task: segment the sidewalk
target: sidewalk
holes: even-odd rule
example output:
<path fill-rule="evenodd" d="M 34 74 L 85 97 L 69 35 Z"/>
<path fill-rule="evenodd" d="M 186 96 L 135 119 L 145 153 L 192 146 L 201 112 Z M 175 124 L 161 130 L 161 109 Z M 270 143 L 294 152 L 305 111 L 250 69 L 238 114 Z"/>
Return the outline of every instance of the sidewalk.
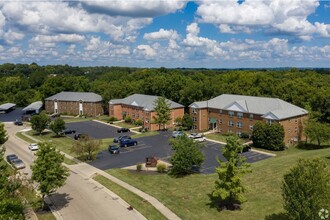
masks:
<path fill-rule="evenodd" d="M 72 171 L 78 173 L 82 176 L 89 179 L 93 182 L 97 182 L 92 179 L 95 174 L 99 174 L 121 186 L 126 189 L 134 193 L 149 202 L 160 212 L 168 219 L 173 220 L 179 220 L 180 218 L 174 213 L 155 198 L 151 196 L 121 180 L 109 174 L 104 171 L 94 167 L 86 163 L 82 162 L 74 165 L 65 165 Z M 23 135 L 37 142 L 39 142 L 39 140 L 38 140 L 33 137 L 22 132 Z M 64 154 L 68 159 L 74 160 L 78 160 L 77 159 L 63 152 L 60 153 Z M 121 198 L 109 190 L 108 192 L 111 197 L 116 198 Z M 122 202 L 126 203 L 123 199 Z"/>

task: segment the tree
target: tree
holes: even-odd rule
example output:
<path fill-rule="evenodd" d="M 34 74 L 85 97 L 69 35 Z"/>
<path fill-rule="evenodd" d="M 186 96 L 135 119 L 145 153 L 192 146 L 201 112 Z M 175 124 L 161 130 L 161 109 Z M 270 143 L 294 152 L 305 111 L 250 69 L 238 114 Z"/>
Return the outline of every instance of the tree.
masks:
<path fill-rule="evenodd" d="M 39 115 L 34 115 L 32 116 L 30 121 L 32 126 L 32 129 L 38 133 L 39 134 L 41 134 L 44 129 L 46 129 L 50 122 L 51 121 L 49 117 L 44 113 L 40 113 Z"/>
<path fill-rule="evenodd" d="M 188 130 L 190 130 L 191 129 L 193 125 L 193 121 L 192 117 L 188 114 L 184 114 L 184 115 L 182 119 L 182 126 L 186 128 Z"/>
<path fill-rule="evenodd" d="M 317 141 L 319 147 L 321 144 L 321 143 L 330 139 L 330 128 L 329 124 L 321 123 L 316 121 L 310 120 L 307 124 L 304 130 L 305 135 L 312 141 Z"/>
<path fill-rule="evenodd" d="M 38 189 L 42 196 L 43 204 L 43 208 L 45 207 L 45 203 L 44 198 L 52 193 L 54 193 L 59 187 L 63 186 L 69 174 L 68 169 L 64 166 L 62 164 L 64 160 L 64 156 L 50 143 L 39 143 L 39 149 L 36 154 L 37 158 L 31 166 L 32 174 L 32 180 L 37 182 L 39 184 Z"/>
<path fill-rule="evenodd" d="M 24 207 L 19 197 L 18 198 L 17 190 L 21 185 L 19 180 L 15 178 L 10 178 L 10 175 L 7 163 L 4 160 L 5 147 L 1 146 L 8 140 L 6 132 L 4 128 L 4 124 L 0 123 L 0 199 L 1 197 L 0 206 L 0 219 L 24 219 L 24 215 L 23 211 Z"/>
<path fill-rule="evenodd" d="M 262 122 L 258 122 L 253 126 L 252 139 L 253 145 L 258 148 L 262 148 L 272 150 L 278 151 L 279 150 L 284 150 L 284 135 L 285 135 L 283 126 L 281 124 L 277 123 L 267 124 Z"/>
<path fill-rule="evenodd" d="M 71 152 L 73 152 L 80 156 L 86 156 L 84 157 L 88 160 L 92 160 L 93 158 L 94 153 L 98 151 L 100 149 L 101 141 L 102 140 L 96 140 L 86 135 L 87 136 L 85 136 L 74 142 L 71 148 Z"/>
<path fill-rule="evenodd" d="M 7 133 L 4 127 L 4 124 L 0 122 L 0 146 L 6 142 L 8 140 Z"/>
<path fill-rule="evenodd" d="M 50 128 L 58 137 L 59 135 L 59 133 L 63 130 L 65 129 L 65 123 L 63 119 L 61 118 L 56 118 L 52 123 L 51 121 Z"/>
<path fill-rule="evenodd" d="M 170 104 L 166 99 L 165 97 L 159 97 L 155 100 L 154 105 L 154 110 L 156 114 L 156 116 L 154 116 L 155 123 L 159 125 L 159 130 L 161 127 L 162 124 L 164 129 L 166 124 L 171 120 L 171 113 Z"/>
<path fill-rule="evenodd" d="M 195 168 L 199 168 L 203 162 L 204 160 L 204 156 L 201 151 L 200 148 L 201 148 L 200 144 L 196 143 L 185 135 L 181 136 L 176 138 L 177 139 L 170 140 L 170 145 L 171 145 L 174 152 L 170 159 L 172 166 L 170 173 L 176 176 L 182 176 L 193 173 Z"/>
<path fill-rule="evenodd" d="M 239 154 L 243 151 L 243 146 L 239 144 L 237 137 L 234 136 L 227 138 L 227 143 L 223 150 L 223 155 L 228 162 L 222 161 L 218 158 L 219 167 L 215 168 L 218 175 L 218 180 L 215 181 L 215 188 L 212 194 L 212 198 L 217 204 L 221 208 L 226 208 L 232 210 L 236 208 L 234 204 L 240 204 L 246 200 L 243 194 L 245 191 L 245 187 L 243 186 L 242 179 L 243 174 L 250 172 L 249 164 L 246 163 L 246 158 Z"/>
<path fill-rule="evenodd" d="M 300 159 L 297 165 L 290 170 L 284 177 L 282 184 L 282 194 L 284 201 L 284 208 L 287 212 L 290 219 L 301 219 L 316 220 L 320 219 L 319 212 L 322 208 L 330 210 L 330 189 L 329 185 L 330 181 L 330 172 L 325 161 L 320 159 L 306 160 Z"/>

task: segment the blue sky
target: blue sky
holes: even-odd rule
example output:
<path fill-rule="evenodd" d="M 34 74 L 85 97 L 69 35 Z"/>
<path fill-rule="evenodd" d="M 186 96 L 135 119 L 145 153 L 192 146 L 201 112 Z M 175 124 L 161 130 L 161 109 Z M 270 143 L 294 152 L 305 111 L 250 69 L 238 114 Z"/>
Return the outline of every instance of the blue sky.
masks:
<path fill-rule="evenodd" d="M 41 65 L 54 64 L 67 64 L 77 66 L 94 66 L 99 65 L 108 66 L 165 67 L 173 68 L 180 67 L 208 68 L 277 67 L 330 67 L 330 1 L 300 0 L 247 0 L 243 1 L 227 0 L 202 0 L 193 2 L 172 0 L 157 0 L 59 1 L 6 1 L 0 2 L 0 63 L 30 63 L 35 62 Z"/>

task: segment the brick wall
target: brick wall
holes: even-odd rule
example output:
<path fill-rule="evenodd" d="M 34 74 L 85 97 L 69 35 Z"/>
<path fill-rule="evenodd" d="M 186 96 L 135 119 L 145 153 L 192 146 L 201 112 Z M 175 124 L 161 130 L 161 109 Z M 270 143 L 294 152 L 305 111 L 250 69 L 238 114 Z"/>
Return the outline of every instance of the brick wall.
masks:
<path fill-rule="evenodd" d="M 305 137 L 303 133 L 304 125 L 304 121 L 307 120 L 308 116 L 306 115 L 303 116 L 295 117 L 280 121 L 279 123 L 283 126 L 285 132 L 285 136 L 284 141 L 286 145 L 294 144 L 305 139 Z"/>
<path fill-rule="evenodd" d="M 79 102 L 71 101 L 57 101 L 58 113 L 63 114 L 75 115 L 79 115 Z M 89 102 L 83 102 L 83 114 L 89 116 L 94 116 L 103 115 L 103 111 L 102 102 L 93 103 Z M 54 101 L 45 100 L 45 109 L 47 113 L 54 113 Z"/>
<path fill-rule="evenodd" d="M 202 109 L 196 109 L 190 108 L 189 112 L 193 120 L 193 130 L 202 131 L 208 130 L 208 113 L 206 108 Z"/>

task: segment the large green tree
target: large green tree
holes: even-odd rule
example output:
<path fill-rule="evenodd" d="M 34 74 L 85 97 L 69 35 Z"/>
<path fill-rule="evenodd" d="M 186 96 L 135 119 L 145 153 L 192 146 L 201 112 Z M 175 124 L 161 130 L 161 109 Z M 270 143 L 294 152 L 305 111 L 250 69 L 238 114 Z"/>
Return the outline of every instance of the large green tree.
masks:
<path fill-rule="evenodd" d="M 250 172 L 249 164 L 246 163 L 246 158 L 239 154 L 242 152 L 243 146 L 239 144 L 237 137 L 233 136 L 228 138 L 227 139 L 227 144 L 223 148 L 222 152 L 227 161 L 222 161 L 218 158 L 219 167 L 216 168 L 216 172 L 218 175 L 218 180 L 215 181 L 215 188 L 212 193 L 212 199 L 221 209 L 224 208 L 232 210 L 236 208 L 234 204 L 240 204 L 246 200 L 243 194 L 245 192 L 245 188 L 243 184 L 242 179 L 243 174 Z"/>
<path fill-rule="evenodd" d="M 304 130 L 305 135 L 311 140 L 309 141 L 317 141 L 318 145 L 320 146 L 322 142 L 324 142 L 328 140 L 330 140 L 330 126 L 329 124 L 321 123 L 316 121 L 310 120 L 307 124 Z"/>
<path fill-rule="evenodd" d="M 196 168 L 198 169 L 200 167 L 204 160 L 204 156 L 201 151 L 201 146 L 200 144 L 195 142 L 190 138 L 189 138 L 185 135 L 184 135 L 171 140 L 170 141 L 170 145 L 172 146 L 172 150 L 174 151 L 170 159 L 172 166 L 170 173 L 176 176 L 183 176 L 195 172 Z"/>
<path fill-rule="evenodd" d="M 44 129 L 46 129 L 51 121 L 49 117 L 44 113 L 40 113 L 39 115 L 33 115 L 30 120 L 31 124 L 33 130 L 40 134 L 41 134 Z"/>
<path fill-rule="evenodd" d="M 44 198 L 52 193 L 54 193 L 59 187 L 63 186 L 69 174 L 68 169 L 62 164 L 64 160 L 64 156 L 50 143 L 39 143 L 39 149 L 36 154 L 37 158 L 31 166 L 32 174 L 32 180 L 38 183 L 38 189 L 42 196 L 43 203 L 45 202 Z M 44 208 L 44 203 L 43 206 Z"/>
<path fill-rule="evenodd" d="M 62 118 L 58 117 L 60 118 L 56 118 L 53 122 L 50 123 L 50 129 L 58 136 L 61 131 L 65 129 L 65 122 Z"/>
<path fill-rule="evenodd" d="M 4 127 L 4 124 L 0 122 L 0 146 L 6 142 L 8 140 L 7 133 Z"/>
<path fill-rule="evenodd" d="M 155 123 L 159 125 L 159 129 L 161 129 L 161 126 L 162 124 L 164 129 L 165 127 L 165 126 L 171 119 L 171 113 L 170 104 L 166 99 L 166 98 L 161 96 L 156 99 L 154 103 L 154 110 L 156 114 L 156 116 L 154 116 L 154 119 Z"/>
<path fill-rule="evenodd" d="M 284 177 L 282 185 L 282 194 L 284 201 L 284 208 L 287 212 L 290 219 L 300 219 L 317 220 L 321 219 L 318 213 L 322 209 L 330 210 L 330 171 L 328 165 L 324 160 L 320 159 L 306 160 L 300 159 L 297 165 L 290 170 Z"/>
<path fill-rule="evenodd" d="M 84 156 L 86 160 L 92 160 L 95 154 L 100 148 L 101 142 L 102 144 L 101 140 L 97 140 L 92 138 L 89 136 L 85 136 L 74 142 L 71 148 L 71 152 L 73 152 L 80 156 Z"/>
<path fill-rule="evenodd" d="M 184 115 L 182 119 L 182 125 L 186 130 L 190 130 L 191 129 L 193 125 L 193 121 L 192 117 L 188 114 L 187 113 L 185 114 Z"/>
<path fill-rule="evenodd" d="M 253 127 L 252 138 L 253 145 L 258 148 L 263 148 L 265 149 L 278 151 L 279 150 L 284 150 L 285 145 L 284 144 L 284 135 L 285 135 L 283 126 L 279 123 L 275 123 L 269 124 L 261 122 L 257 122 Z"/>

